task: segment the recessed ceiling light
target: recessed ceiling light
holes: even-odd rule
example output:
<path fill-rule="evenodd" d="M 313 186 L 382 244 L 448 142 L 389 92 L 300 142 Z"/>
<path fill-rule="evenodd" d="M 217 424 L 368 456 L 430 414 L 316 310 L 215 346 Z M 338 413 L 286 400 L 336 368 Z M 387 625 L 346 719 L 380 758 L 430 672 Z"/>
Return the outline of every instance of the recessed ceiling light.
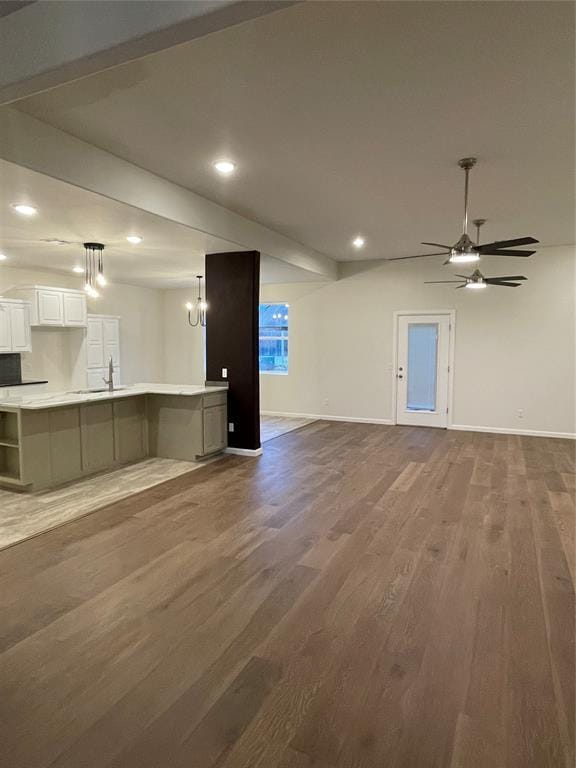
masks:
<path fill-rule="evenodd" d="M 2 261 L 7 260 L 7 256 L 5 254 L 1 253 L 0 254 L 0 261 Z"/>
<path fill-rule="evenodd" d="M 358 249 L 362 248 L 365 244 L 365 239 L 361 236 L 357 236 L 352 242 L 353 246 Z"/>
<path fill-rule="evenodd" d="M 126 237 L 127 241 L 133 244 L 138 244 L 142 242 L 143 238 L 137 235 L 130 235 Z"/>
<path fill-rule="evenodd" d="M 28 216 L 32 216 L 37 213 L 37 209 L 31 205 L 25 204 L 13 204 L 12 207 L 14 210 L 22 215 Z"/>
<path fill-rule="evenodd" d="M 228 160 L 219 160 L 213 163 L 214 167 L 219 174 L 227 176 L 233 173 L 236 169 L 236 165 L 232 162 Z"/>
<path fill-rule="evenodd" d="M 85 269 L 81 266 L 77 265 L 73 267 L 73 271 L 76 273 L 84 273 Z"/>

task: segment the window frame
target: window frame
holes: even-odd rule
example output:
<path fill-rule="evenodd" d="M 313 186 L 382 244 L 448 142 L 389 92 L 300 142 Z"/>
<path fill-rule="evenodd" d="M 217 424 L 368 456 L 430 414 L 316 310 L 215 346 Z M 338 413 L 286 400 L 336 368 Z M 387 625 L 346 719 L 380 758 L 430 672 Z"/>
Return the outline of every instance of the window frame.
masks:
<path fill-rule="evenodd" d="M 290 313 L 288 312 L 289 317 L 286 328 L 286 336 L 276 336 L 260 337 L 260 322 L 259 323 L 258 344 L 259 375 L 288 376 L 290 367 L 290 348 L 291 344 L 290 337 Z M 261 370 L 260 365 L 260 345 L 262 340 L 269 341 L 285 341 L 287 344 L 287 352 L 286 356 L 287 362 L 287 371 L 271 370 Z M 289 302 L 282 300 L 275 300 L 273 301 L 259 301 L 259 321 L 260 321 L 260 308 L 263 306 L 281 306 L 289 311 L 290 307 Z"/>

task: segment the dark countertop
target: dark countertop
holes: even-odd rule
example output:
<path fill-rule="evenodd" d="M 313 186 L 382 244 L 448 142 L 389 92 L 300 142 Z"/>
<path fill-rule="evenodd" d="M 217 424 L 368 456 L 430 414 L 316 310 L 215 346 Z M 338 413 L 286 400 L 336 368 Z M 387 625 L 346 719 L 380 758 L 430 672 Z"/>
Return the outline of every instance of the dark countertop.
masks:
<path fill-rule="evenodd" d="M 4 388 L 22 386 L 32 385 L 39 384 L 46 384 L 49 382 L 46 380 L 25 380 L 18 383 L 0 383 L 0 388 Z"/>

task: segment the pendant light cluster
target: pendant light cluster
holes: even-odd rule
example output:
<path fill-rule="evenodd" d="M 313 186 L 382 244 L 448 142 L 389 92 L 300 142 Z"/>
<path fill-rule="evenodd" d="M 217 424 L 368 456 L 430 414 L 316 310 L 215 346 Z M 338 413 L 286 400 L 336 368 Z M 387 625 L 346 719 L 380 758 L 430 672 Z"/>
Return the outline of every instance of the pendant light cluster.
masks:
<path fill-rule="evenodd" d="M 206 327 L 207 321 L 207 312 L 208 306 L 206 300 L 202 298 L 202 276 L 197 275 L 198 283 L 198 296 L 195 303 L 188 302 L 185 307 L 188 311 L 188 321 L 190 326 L 195 327 L 199 326 Z"/>
<path fill-rule="evenodd" d="M 84 242 L 85 254 L 85 279 L 86 277 L 85 289 L 86 293 L 92 298 L 96 298 L 100 295 L 97 287 L 104 287 L 107 283 L 104 273 L 103 252 L 105 247 L 102 243 Z"/>

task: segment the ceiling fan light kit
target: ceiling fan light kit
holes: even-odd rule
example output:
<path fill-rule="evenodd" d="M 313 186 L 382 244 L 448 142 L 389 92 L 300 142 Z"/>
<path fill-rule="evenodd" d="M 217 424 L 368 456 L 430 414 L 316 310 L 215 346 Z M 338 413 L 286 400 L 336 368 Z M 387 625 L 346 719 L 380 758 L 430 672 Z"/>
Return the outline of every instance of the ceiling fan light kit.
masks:
<path fill-rule="evenodd" d="M 477 269 L 470 275 L 455 275 L 458 280 L 449 280 L 425 281 L 426 284 L 457 284 L 455 289 L 465 288 L 473 290 L 481 290 L 490 285 L 504 287 L 519 287 L 522 283 L 517 281 L 525 281 L 527 278 L 521 275 L 486 277 Z"/>
<path fill-rule="evenodd" d="M 534 237 L 525 237 L 502 241 L 497 241 L 485 244 L 480 244 L 480 228 L 485 223 L 486 219 L 475 219 L 474 223 L 477 229 L 476 244 L 470 237 L 468 233 L 469 215 L 469 177 L 471 169 L 476 165 L 477 161 L 476 157 L 466 157 L 458 161 L 458 165 L 465 172 L 464 201 L 463 232 L 459 239 L 453 246 L 431 242 L 423 242 L 422 244 L 444 249 L 439 252 L 392 258 L 391 261 L 418 258 L 424 258 L 430 256 L 444 255 L 448 257 L 444 264 L 465 263 L 471 263 L 478 262 L 483 255 L 495 255 L 515 257 L 528 257 L 534 254 L 534 250 L 513 250 L 518 246 L 539 243 Z M 476 289 L 486 287 L 483 281 L 470 279 L 470 286 Z M 452 281 L 427 281 L 431 282 L 454 282 Z M 474 275 L 478 274 L 482 278 L 477 269 Z"/>

